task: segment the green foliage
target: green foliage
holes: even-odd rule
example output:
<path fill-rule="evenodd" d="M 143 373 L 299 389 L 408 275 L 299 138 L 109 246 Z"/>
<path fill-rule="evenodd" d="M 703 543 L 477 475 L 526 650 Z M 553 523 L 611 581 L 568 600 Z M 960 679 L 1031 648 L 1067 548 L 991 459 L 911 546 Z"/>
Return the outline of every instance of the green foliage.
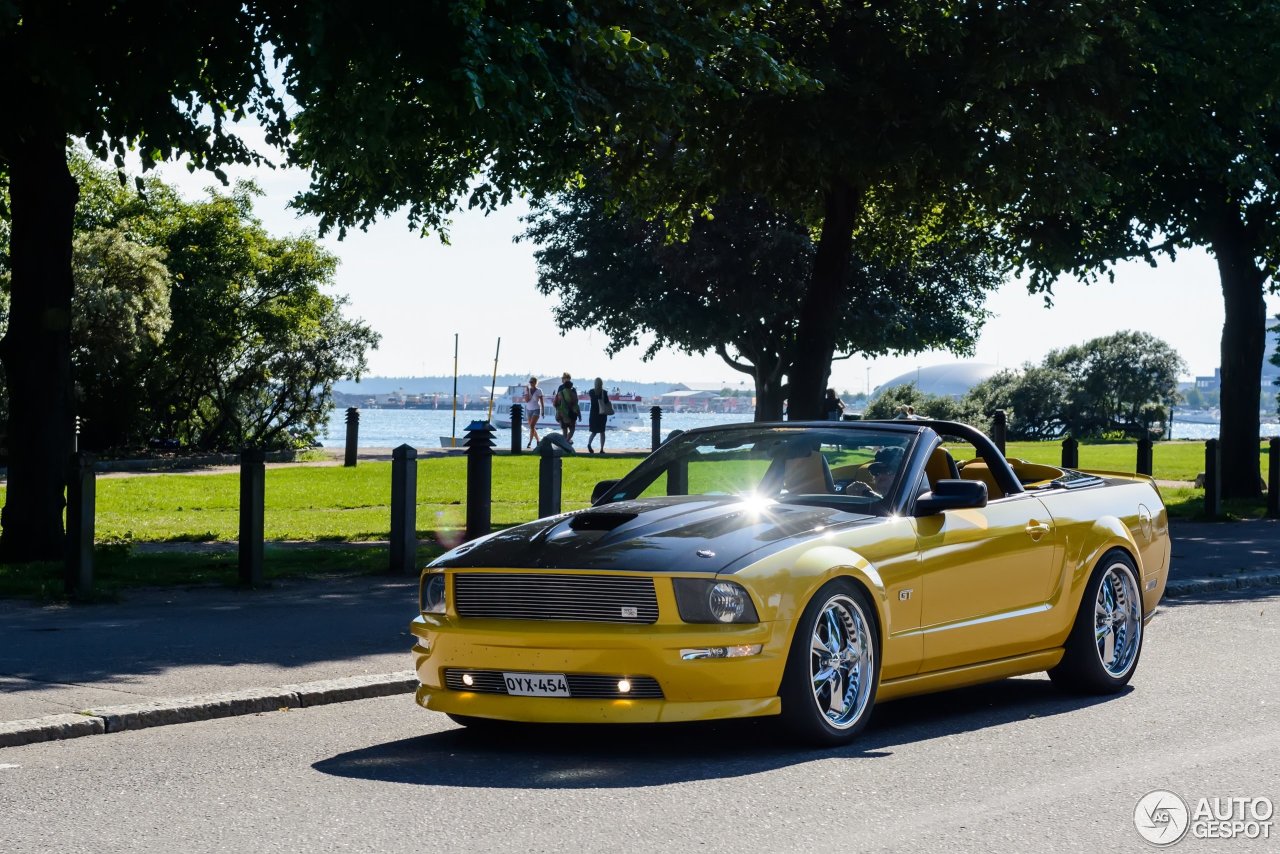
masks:
<path fill-rule="evenodd" d="M 1006 436 L 1010 439 L 1025 439 L 1034 440 L 1061 437 L 1066 431 L 1066 408 L 1071 397 L 1069 376 L 1060 369 L 1027 364 L 1019 371 L 1002 371 L 974 386 L 965 397 L 966 405 L 972 411 L 989 416 L 998 409 L 1005 409 L 1007 416 Z"/>
<path fill-rule="evenodd" d="M 976 414 L 1005 409 L 1008 415 L 1007 436 L 1012 439 L 1048 439 L 1070 434 L 1078 438 L 1095 438 L 1113 434 L 1142 438 L 1151 435 L 1156 424 L 1166 425 L 1169 415 L 1168 405 L 1177 397 L 1177 376 L 1187 369 L 1182 359 L 1168 344 L 1144 332 L 1120 332 L 1047 354 L 1041 366 L 1025 365 L 1021 371 L 1003 371 L 975 386 L 965 397 L 964 408 Z"/>
<path fill-rule="evenodd" d="M 653 336 L 645 358 L 672 347 L 688 352 L 717 352 L 730 367 L 754 376 L 757 400 L 756 420 L 776 420 L 782 415 L 783 380 L 807 345 L 799 335 L 800 312 L 817 251 L 810 231 L 794 217 L 775 210 L 758 198 L 732 197 L 713 206 L 708 217 L 694 222 L 685 240 L 658 221 L 647 221 L 626 204 L 611 213 L 607 185 L 593 183 L 549 201 L 535 201 L 525 238 L 538 244 L 539 290 L 561 297 L 555 316 L 561 329 L 600 328 L 608 334 L 610 354 L 637 343 L 642 332 Z M 914 352 L 933 347 L 969 350 L 986 315 L 981 307 L 986 291 L 998 285 L 1000 276 L 989 261 L 962 232 L 897 246 L 897 255 L 852 259 L 844 290 L 851 296 L 836 306 L 837 346 L 851 356 Z"/>
<path fill-rule="evenodd" d="M 128 232 L 115 228 L 102 228 L 80 233 L 74 242 L 73 269 L 76 285 L 72 306 L 73 373 L 79 404 L 78 411 L 84 420 L 82 446 L 93 449 L 137 442 L 144 437 L 152 403 L 147 390 L 147 374 L 156 359 L 170 325 L 170 275 L 164 263 L 165 250 L 135 241 Z"/>
<path fill-rule="evenodd" d="M 1043 363 L 1046 369 L 1060 371 L 1067 381 L 1068 397 L 1063 411 L 1066 424 L 1077 437 L 1119 432 L 1127 436 L 1146 436 L 1156 423 L 1164 424 L 1168 418 L 1167 405 L 1177 397 L 1177 376 L 1186 370 L 1185 362 L 1168 344 L 1147 333 L 1128 331 L 1094 339 L 1084 344 L 1050 352 Z"/>
<path fill-rule="evenodd" d="M 83 429 L 81 446 L 95 450 L 137 449 L 156 437 L 175 440 L 181 447 L 197 450 L 305 446 L 314 442 L 332 407 L 332 385 L 338 379 L 359 375 L 379 337 L 363 323 L 343 317 L 347 299 L 326 294 L 338 261 L 309 237 L 271 238 L 253 215 L 254 185 L 238 184 L 229 195 L 215 194 L 205 201 L 188 203 L 155 177 L 147 180 L 145 197 L 122 187 L 112 173 L 73 151 L 72 166 L 83 194 L 77 210 L 73 265 L 76 288 L 72 303 L 73 373 Z M 5 327 L 0 303 L 0 333 Z"/>
<path fill-rule="evenodd" d="M 920 417 L 940 420 L 963 421 L 973 421 L 968 416 L 968 411 L 955 399 L 949 396 L 932 395 L 922 391 L 913 382 L 887 388 L 876 394 L 868 404 L 863 413 L 863 420 L 884 420 L 902 417 L 909 413 Z"/>

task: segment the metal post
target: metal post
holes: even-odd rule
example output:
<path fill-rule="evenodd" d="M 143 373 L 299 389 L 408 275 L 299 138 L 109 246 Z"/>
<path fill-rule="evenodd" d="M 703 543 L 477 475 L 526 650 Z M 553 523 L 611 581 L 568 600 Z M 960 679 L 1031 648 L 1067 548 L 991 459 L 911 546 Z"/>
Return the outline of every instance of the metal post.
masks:
<path fill-rule="evenodd" d="M 1144 437 L 1137 442 L 1137 454 L 1136 473 L 1151 476 L 1153 473 L 1153 444 L 1150 438 Z"/>
<path fill-rule="evenodd" d="M 390 569 L 391 574 L 411 574 L 415 567 L 417 546 L 416 523 L 416 500 L 417 450 L 408 444 L 403 444 L 393 450 L 391 489 Z"/>
<path fill-rule="evenodd" d="M 661 428 L 662 408 L 659 406 L 651 406 L 650 413 L 652 423 L 651 430 L 651 449 L 656 450 L 662 442 L 661 435 Z"/>
<path fill-rule="evenodd" d="M 79 450 L 79 439 L 81 432 L 82 424 L 81 417 L 77 415 L 73 421 L 73 431 L 71 445 L 71 453 L 76 454 Z"/>
<path fill-rule="evenodd" d="M 357 465 L 358 436 L 360 415 L 357 407 L 349 407 L 346 411 L 346 438 L 344 467 L 353 467 Z"/>
<path fill-rule="evenodd" d="M 1066 468 L 1075 469 L 1079 469 L 1079 464 L 1078 441 L 1071 437 L 1067 437 L 1062 441 L 1061 462 L 1062 467 Z"/>
<path fill-rule="evenodd" d="M 1002 409 L 998 409 L 993 413 L 992 426 L 992 434 L 991 439 L 1003 456 L 1006 452 L 1006 445 L 1007 423 L 1006 412 Z"/>
<path fill-rule="evenodd" d="M 688 494 L 688 459 L 674 461 L 667 469 L 667 496 L 682 496 Z"/>
<path fill-rule="evenodd" d="M 522 437 L 523 417 L 523 406 L 517 403 L 512 405 L 511 410 L 511 453 L 514 455 L 521 455 L 523 447 Z"/>
<path fill-rule="evenodd" d="M 1205 463 L 1204 482 L 1205 494 L 1204 513 L 1209 518 L 1218 518 L 1221 514 L 1220 446 L 1219 439 L 1208 439 L 1205 445 Z"/>
<path fill-rule="evenodd" d="M 1267 518 L 1280 518 L 1280 437 L 1272 437 L 1269 443 L 1268 468 L 1267 510 Z"/>
<path fill-rule="evenodd" d="M 93 550 L 95 535 L 95 514 L 96 484 L 94 468 L 95 455 L 77 452 L 71 455 L 68 474 L 66 518 L 67 524 L 67 544 L 64 576 L 66 593 L 84 595 L 92 591 L 93 583 Z"/>
<path fill-rule="evenodd" d="M 241 455 L 239 522 L 239 581 L 243 586 L 260 586 L 264 581 L 265 452 L 260 449 L 243 449 Z"/>
<path fill-rule="evenodd" d="M 495 430 L 489 422 L 477 420 L 471 422 L 467 429 L 464 443 L 467 461 L 466 512 L 465 540 L 471 540 L 489 533 L 491 526 L 492 465 Z"/>
<path fill-rule="evenodd" d="M 562 454 L 557 452 L 557 446 L 553 439 L 557 434 L 549 434 L 538 444 L 539 460 L 538 518 L 556 515 L 561 512 L 562 486 Z"/>

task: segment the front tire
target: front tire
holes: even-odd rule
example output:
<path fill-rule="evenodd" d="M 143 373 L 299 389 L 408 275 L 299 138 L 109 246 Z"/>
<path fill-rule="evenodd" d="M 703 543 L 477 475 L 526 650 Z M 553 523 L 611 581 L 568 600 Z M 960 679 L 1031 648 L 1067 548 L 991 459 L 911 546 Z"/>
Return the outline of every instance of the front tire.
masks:
<path fill-rule="evenodd" d="M 879 681 L 880 643 L 872 605 L 864 590 L 851 580 L 841 578 L 824 584 L 806 606 L 797 625 L 780 690 L 783 726 L 796 739 L 807 744 L 824 747 L 848 744 L 865 727 L 874 703 Z"/>
<path fill-rule="evenodd" d="M 1065 645 L 1065 653 L 1061 662 L 1048 673 L 1056 684 L 1072 691 L 1095 694 L 1117 693 L 1128 684 L 1137 665 L 1144 637 L 1143 612 L 1139 574 L 1133 561 L 1125 552 L 1117 550 L 1105 554 L 1087 584 L 1075 622 Z"/>

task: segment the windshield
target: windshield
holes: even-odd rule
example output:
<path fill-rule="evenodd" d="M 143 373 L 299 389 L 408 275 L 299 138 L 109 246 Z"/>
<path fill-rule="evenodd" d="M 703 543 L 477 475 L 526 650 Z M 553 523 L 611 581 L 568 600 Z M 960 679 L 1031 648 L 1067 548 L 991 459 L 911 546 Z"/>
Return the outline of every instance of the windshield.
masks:
<path fill-rule="evenodd" d="M 670 495 L 756 497 L 792 503 L 818 504 L 885 516 L 901 484 L 903 469 L 916 434 L 865 429 L 736 426 L 720 429 L 700 430 L 674 438 L 659 449 L 608 492 L 608 502 Z"/>

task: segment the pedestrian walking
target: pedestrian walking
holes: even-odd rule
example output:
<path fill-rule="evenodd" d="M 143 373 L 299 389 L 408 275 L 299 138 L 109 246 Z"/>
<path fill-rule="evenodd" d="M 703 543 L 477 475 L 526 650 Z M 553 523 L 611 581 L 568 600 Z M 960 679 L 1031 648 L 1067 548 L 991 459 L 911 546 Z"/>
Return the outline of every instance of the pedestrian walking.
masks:
<path fill-rule="evenodd" d="M 613 415 L 613 406 L 601 378 L 596 377 L 593 386 L 589 391 L 590 408 L 589 419 L 589 426 L 590 434 L 587 447 L 590 454 L 595 452 L 592 444 L 596 434 L 600 435 L 600 452 L 604 454 L 605 446 L 605 438 L 608 416 Z"/>
<path fill-rule="evenodd" d="M 541 416 L 544 402 L 544 394 L 538 387 L 538 379 L 530 376 L 528 388 L 524 396 L 526 416 L 529 429 L 529 436 L 527 448 L 532 448 L 539 440 L 537 429 L 537 424 Z"/>
<path fill-rule="evenodd" d="M 843 418 L 844 406 L 843 401 L 838 397 L 834 388 L 828 388 L 826 391 L 826 396 L 823 401 L 823 419 L 830 421 L 839 421 Z"/>
<path fill-rule="evenodd" d="M 558 423 L 566 440 L 571 445 L 577 422 L 580 417 L 579 397 L 576 389 L 572 383 L 571 375 L 566 371 L 562 376 L 562 384 L 557 388 L 552 401 Z"/>

